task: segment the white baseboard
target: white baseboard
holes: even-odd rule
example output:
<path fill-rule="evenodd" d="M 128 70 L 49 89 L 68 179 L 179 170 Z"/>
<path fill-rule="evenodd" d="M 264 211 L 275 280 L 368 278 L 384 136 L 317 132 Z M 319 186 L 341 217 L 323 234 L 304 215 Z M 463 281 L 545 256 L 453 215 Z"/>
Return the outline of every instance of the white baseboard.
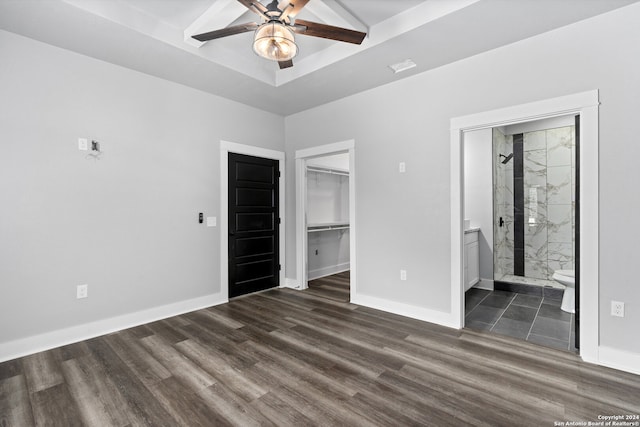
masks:
<path fill-rule="evenodd" d="M 358 294 L 351 297 L 351 303 L 360 305 L 424 321 L 437 324 L 448 327 L 458 329 L 459 320 L 455 319 L 451 313 L 432 310 L 403 303 L 391 301 L 385 299 Z"/>
<path fill-rule="evenodd" d="M 308 280 L 312 280 L 320 278 L 339 273 L 350 270 L 350 262 L 339 264 L 308 271 Z"/>
<path fill-rule="evenodd" d="M 598 361 L 600 365 L 623 371 L 629 372 L 635 374 L 640 375 L 640 354 L 625 351 L 603 346 L 600 346 L 598 350 Z"/>
<path fill-rule="evenodd" d="M 0 362 L 6 361 L 81 341 L 174 316 L 224 303 L 220 293 L 206 296 L 97 321 L 3 343 L 0 346 Z M 432 310 L 379 298 L 358 294 L 351 297 L 352 303 L 456 329 L 457 323 L 449 313 Z M 601 346 L 598 350 L 598 359 L 597 364 L 619 370 L 640 375 L 640 354 Z M 284 287 L 299 289 L 297 280 L 286 278 Z"/>
<path fill-rule="evenodd" d="M 11 341 L 0 344 L 0 362 L 6 361 L 81 341 L 174 316 L 228 302 L 222 299 L 221 294 L 218 293 L 153 308 L 84 324 Z"/>
<path fill-rule="evenodd" d="M 286 288 L 297 289 L 297 290 L 301 289 L 300 285 L 297 280 L 298 279 L 285 278 L 285 282 L 280 285 L 281 288 Z"/>
<path fill-rule="evenodd" d="M 493 279 L 485 279 L 481 278 L 479 282 L 474 285 L 473 288 L 474 288 L 493 291 L 494 289 L 494 283 Z"/>

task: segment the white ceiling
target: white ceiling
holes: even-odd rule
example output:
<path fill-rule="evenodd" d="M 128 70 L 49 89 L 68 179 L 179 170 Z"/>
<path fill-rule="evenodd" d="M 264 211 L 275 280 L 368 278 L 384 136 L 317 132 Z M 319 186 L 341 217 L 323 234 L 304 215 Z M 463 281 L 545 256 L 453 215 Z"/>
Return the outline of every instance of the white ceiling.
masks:
<path fill-rule="evenodd" d="M 306 36 L 295 36 L 300 53 L 294 60 L 294 67 L 280 71 L 277 64 L 256 56 L 251 49 L 252 33 L 239 34 L 201 44 L 189 36 L 241 23 L 259 22 L 259 18 L 236 0 L 0 0 L 0 28 L 57 46 L 198 89 L 279 114 L 287 115 L 310 108 L 563 26 L 636 2 L 640 0 L 311 0 L 296 18 L 363 31 L 369 33 L 361 46 Z M 418 65 L 407 72 L 395 74 L 388 66 L 409 58 Z"/>

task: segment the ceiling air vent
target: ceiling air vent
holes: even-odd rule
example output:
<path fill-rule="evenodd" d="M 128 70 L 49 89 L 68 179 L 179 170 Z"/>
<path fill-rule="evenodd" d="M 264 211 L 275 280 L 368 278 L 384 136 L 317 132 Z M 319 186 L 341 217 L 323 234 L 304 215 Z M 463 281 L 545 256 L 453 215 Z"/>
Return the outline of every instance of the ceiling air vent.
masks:
<path fill-rule="evenodd" d="M 410 59 L 405 60 L 395 64 L 389 65 L 389 69 L 390 67 L 394 72 L 395 73 L 399 73 L 415 67 L 416 67 L 416 63 L 414 62 Z"/>

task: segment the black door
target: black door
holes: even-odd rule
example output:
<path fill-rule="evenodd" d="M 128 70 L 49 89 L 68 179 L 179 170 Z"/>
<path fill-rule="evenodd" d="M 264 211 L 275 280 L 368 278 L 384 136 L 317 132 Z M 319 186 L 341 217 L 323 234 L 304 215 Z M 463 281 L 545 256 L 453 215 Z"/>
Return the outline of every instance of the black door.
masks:
<path fill-rule="evenodd" d="M 279 161 L 232 153 L 229 153 L 228 164 L 228 219 L 229 298 L 279 286 L 279 186 Z"/>

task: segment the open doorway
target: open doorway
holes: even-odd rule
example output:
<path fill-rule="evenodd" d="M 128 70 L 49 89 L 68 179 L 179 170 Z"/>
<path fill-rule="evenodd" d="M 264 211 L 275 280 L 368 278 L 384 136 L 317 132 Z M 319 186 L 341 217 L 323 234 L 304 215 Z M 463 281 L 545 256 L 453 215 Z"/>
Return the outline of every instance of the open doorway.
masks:
<path fill-rule="evenodd" d="M 576 272 L 579 276 L 580 294 L 576 296 L 581 311 L 579 340 L 580 344 L 580 356 L 584 361 L 598 363 L 599 319 L 599 281 L 598 170 L 598 90 L 585 92 L 453 118 L 451 122 L 451 243 L 451 314 L 453 323 L 460 327 L 464 326 L 465 307 L 464 294 L 464 173 L 464 134 L 472 131 L 535 121 L 543 119 L 569 115 L 580 116 L 579 134 L 580 138 L 580 149 L 576 156 L 579 172 L 578 176 L 580 188 L 580 207 L 577 220 L 580 225 L 580 238 L 576 245 L 579 263 L 576 267 Z"/>
<path fill-rule="evenodd" d="M 310 290 L 335 301 L 348 302 L 354 297 L 356 287 L 355 246 L 355 149 L 353 140 L 296 151 L 297 239 L 297 264 L 298 288 Z"/>
<path fill-rule="evenodd" d="M 487 331 L 566 351 L 576 352 L 579 347 L 579 306 L 574 297 L 579 288 L 579 275 L 575 275 L 579 259 L 579 169 L 576 155 L 579 151 L 579 116 L 569 115 L 464 132 L 464 191 L 465 327 Z"/>
<path fill-rule="evenodd" d="M 306 161 L 307 243 L 307 261 L 308 291 L 322 297 L 341 302 L 350 302 L 350 293 L 349 188 L 350 175 L 349 152 L 311 158 Z"/>

